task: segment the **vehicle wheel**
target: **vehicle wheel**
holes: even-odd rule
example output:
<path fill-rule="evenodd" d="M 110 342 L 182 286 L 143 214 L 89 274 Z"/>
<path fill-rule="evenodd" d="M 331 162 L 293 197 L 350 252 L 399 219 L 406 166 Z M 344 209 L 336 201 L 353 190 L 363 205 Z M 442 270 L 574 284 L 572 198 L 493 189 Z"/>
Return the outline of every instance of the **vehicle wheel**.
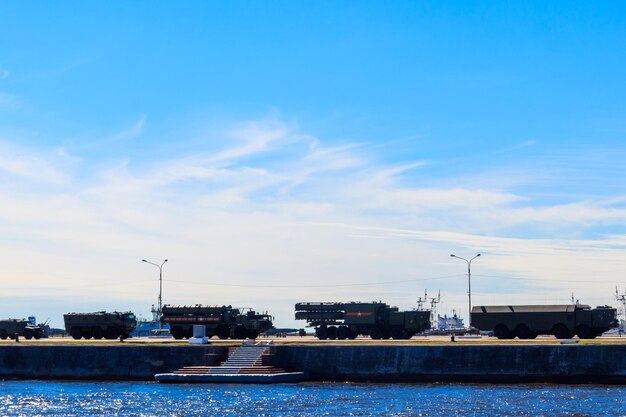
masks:
<path fill-rule="evenodd" d="M 35 332 L 34 334 L 34 338 L 37 340 L 39 340 L 42 336 L 43 335 L 39 332 Z"/>
<path fill-rule="evenodd" d="M 414 334 L 412 332 L 408 330 L 404 330 L 402 333 L 402 339 L 407 340 L 411 339 Z"/>
<path fill-rule="evenodd" d="M 358 332 L 354 330 L 348 330 L 348 339 L 353 340 L 357 338 L 358 334 Z"/>
<path fill-rule="evenodd" d="M 94 339 L 98 340 L 102 339 L 104 335 L 102 329 L 99 327 L 93 327 L 92 330 L 92 334 Z"/>
<path fill-rule="evenodd" d="M 573 337 L 573 333 L 564 325 L 562 324 L 559 324 L 555 325 L 552 332 L 554 336 L 558 339 L 570 339 Z"/>
<path fill-rule="evenodd" d="M 5 340 L 8 338 L 8 332 L 7 334 L 6 330 L 0 330 L 0 339 Z"/>
<path fill-rule="evenodd" d="M 520 339 L 530 339 L 530 337 L 532 333 L 528 326 L 524 324 L 519 324 L 515 330 L 515 336 L 519 338 Z"/>
<path fill-rule="evenodd" d="M 81 328 L 72 328 L 70 332 L 71 337 L 76 340 L 78 340 L 82 337 L 82 333 L 80 329 Z"/>
<path fill-rule="evenodd" d="M 230 335 L 230 330 L 228 326 L 224 325 L 219 325 L 216 330 L 216 335 L 217 335 L 219 339 L 227 339 Z"/>
<path fill-rule="evenodd" d="M 26 340 L 29 340 L 33 338 L 33 331 L 30 329 L 24 329 L 23 336 Z"/>
<path fill-rule="evenodd" d="M 120 332 L 118 328 L 114 327 L 109 327 L 105 332 L 105 338 L 111 340 L 119 338 L 120 334 Z"/>
<path fill-rule="evenodd" d="M 336 333 L 338 341 L 339 340 L 343 340 L 347 339 L 348 335 L 348 328 L 345 326 L 341 326 L 337 328 L 337 333 Z"/>
<path fill-rule="evenodd" d="M 580 324 L 577 328 L 576 332 L 580 339 L 592 339 L 596 337 L 596 335 L 594 331 L 588 326 L 584 324 Z"/>
<path fill-rule="evenodd" d="M 181 340 L 184 336 L 184 332 L 181 326 L 174 326 L 170 329 L 170 333 L 175 340 Z"/>
<path fill-rule="evenodd" d="M 191 326 L 186 329 L 185 329 L 184 333 L 184 337 L 187 339 L 191 339 L 193 336 L 193 327 Z"/>
<path fill-rule="evenodd" d="M 250 339 L 255 339 L 258 337 L 259 333 L 259 331 L 255 329 L 248 329 L 247 332 L 247 337 Z"/>
<path fill-rule="evenodd" d="M 337 327 L 333 326 L 329 326 L 327 330 L 327 335 L 328 339 L 333 340 L 335 340 L 337 337 Z"/>
<path fill-rule="evenodd" d="M 382 329 L 382 339 L 386 340 L 390 339 L 391 336 L 390 331 L 389 329 Z"/>
<path fill-rule="evenodd" d="M 494 335 L 499 339 L 511 339 L 513 336 L 512 332 L 509 330 L 507 326 L 503 324 L 498 324 L 494 329 Z"/>
<path fill-rule="evenodd" d="M 394 327 L 391 329 L 391 333 L 390 333 L 392 338 L 397 340 L 398 339 L 402 339 L 402 335 L 403 331 L 400 327 Z"/>
<path fill-rule="evenodd" d="M 529 339 L 536 339 L 538 335 L 538 332 L 534 331 L 531 331 L 531 333 L 529 337 Z"/>
<path fill-rule="evenodd" d="M 375 340 L 378 340 L 382 338 L 382 333 L 381 329 L 377 327 L 373 327 L 370 331 L 370 337 Z"/>
<path fill-rule="evenodd" d="M 242 325 L 239 325 L 235 328 L 234 333 L 234 338 L 237 339 L 245 339 L 247 334 L 247 332 L 246 328 Z"/>
<path fill-rule="evenodd" d="M 328 337 L 328 330 L 326 326 L 319 326 L 315 331 L 315 336 L 320 340 L 326 340 Z"/>
<path fill-rule="evenodd" d="M 83 338 L 87 339 L 91 339 L 92 337 L 92 333 L 91 329 L 81 329 L 82 334 Z"/>

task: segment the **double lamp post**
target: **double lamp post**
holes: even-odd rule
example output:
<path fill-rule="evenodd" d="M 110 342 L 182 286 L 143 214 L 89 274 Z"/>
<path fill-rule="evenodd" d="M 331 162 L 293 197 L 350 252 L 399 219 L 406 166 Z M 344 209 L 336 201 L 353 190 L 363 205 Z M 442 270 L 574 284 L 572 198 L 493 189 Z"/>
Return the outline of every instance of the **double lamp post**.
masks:
<path fill-rule="evenodd" d="M 482 255 L 479 253 L 473 257 L 469 260 L 452 254 L 450 256 L 464 261 L 467 263 L 468 285 L 468 309 L 469 325 L 470 330 L 472 325 L 471 316 L 472 303 L 471 300 L 471 262 Z"/>
<path fill-rule="evenodd" d="M 148 261 L 146 259 L 142 259 L 142 263 L 143 262 L 156 266 L 159 270 L 159 288 L 158 305 L 157 309 L 158 317 L 162 316 L 161 315 L 162 305 L 162 269 L 163 265 L 169 260 L 165 259 L 159 266 L 159 264 Z M 162 325 L 160 319 L 159 321 L 159 327 L 160 331 L 162 329 Z"/>

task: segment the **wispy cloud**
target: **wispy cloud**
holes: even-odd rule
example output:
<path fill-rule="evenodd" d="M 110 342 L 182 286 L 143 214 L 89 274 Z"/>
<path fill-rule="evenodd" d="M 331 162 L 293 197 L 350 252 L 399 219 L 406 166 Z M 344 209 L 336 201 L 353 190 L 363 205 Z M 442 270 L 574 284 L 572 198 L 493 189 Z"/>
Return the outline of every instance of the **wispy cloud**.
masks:
<path fill-rule="evenodd" d="M 10 74 L 9 70 L 5 68 L 1 67 L 0 68 L 0 80 L 2 80 L 8 78 Z"/>
<path fill-rule="evenodd" d="M 135 138 L 142 134 L 144 128 L 147 121 L 147 116 L 142 114 L 131 126 L 113 134 L 106 139 L 107 142 L 111 142 L 120 141 L 130 140 Z"/>
<path fill-rule="evenodd" d="M 22 108 L 24 105 L 24 101 L 19 97 L 15 95 L 8 93 L 0 91 L 0 109 L 16 110 Z"/>
<path fill-rule="evenodd" d="M 70 167 L 76 160 L 60 149 L 49 150 L 45 152 L 35 151 L 31 149 L 21 147 L 15 144 L 5 141 L 0 141 L 0 171 L 13 177 L 21 178 L 43 183 L 54 183 L 58 184 L 69 180 L 71 173 Z"/>
<path fill-rule="evenodd" d="M 4 265 L 11 275 L 45 288 L 53 282 L 75 300 L 89 294 L 94 303 L 130 303 L 145 311 L 152 301 L 153 283 L 137 284 L 135 280 L 153 277 L 138 261 L 143 257 L 167 257 L 166 302 L 230 303 L 271 309 L 283 324 L 290 324 L 294 299 L 385 299 L 410 309 L 417 293 L 427 286 L 442 289 L 448 310 L 465 304 L 463 268 L 448 259 L 450 251 L 485 253 L 477 267 L 477 301 L 528 302 L 528 296 L 557 302 L 572 291 L 610 303 L 611 289 L 624 278 L 626 241 L 618 232 L 602 235 L 595 228 L 626 226 L 623 192 L 569 202 L 538 200 L 518 184 L 535 182 L 537 178 L 510 167 L 510 176 L 519 176 L 521 180 L 484 183 L 478 189 L 463 180 L 461 172 L 448 183 L 425 182 L 423 178 L 433 166 L 440 169 L 432 158 L 396 164 L 379 160 L 361 143 L 331 143 L 277 119 L 246 122 L 229 130 L 218 150 L 195 152 L 137 163 L 129 157 L 109 163 L 88 157 L 76 158 L 60 150 L 28 149 L 6 140 L 0 144 L 0 202 L 0 234 L 5 237 L 0 250 L 13 255 Z M 340 287 L 330 295 L 324 287 L 301 289 L 302 284 L 378 283 L 393 279 L 408 281 L 397 285 Z M 121 138 L 130 138 L 142 130 L 146 118 L 140 118 Z M 121 284 L 101 289 L 113 276 L 134 285 Z M 250 286 L 236 291 L 218 284 L 227 282 Z M 12 298 L 17 302 L 30 291 L 15 289 Z M 479 173 L 487 177 L 501 171 L 487 166 Z M 603 284 L 594 281 L 600 264 Z M 279 295 L 269 284 L 284 286 Z"/>
<path fill-rule="evenodd" d="M 507 148 L 497 150 L 493 152 L 495 154 L 508 153 L 516 151 L 522 149 L 531 147 L 536 145 L 538 141 L 534 140 L 527 140 Z"/>

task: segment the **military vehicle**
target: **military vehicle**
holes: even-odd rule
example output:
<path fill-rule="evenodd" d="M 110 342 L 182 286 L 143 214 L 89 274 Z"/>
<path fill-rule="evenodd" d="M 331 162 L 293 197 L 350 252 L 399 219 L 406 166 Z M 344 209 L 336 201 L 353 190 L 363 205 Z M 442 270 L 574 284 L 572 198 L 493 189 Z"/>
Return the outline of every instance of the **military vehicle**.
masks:
<path fill-rule="evenodd" d="M 86 339 L 102 339 L 103 337 L 107 339 L 128 338 L 130 333 L 135 329 L 137 322 L 135 316 L 132 312 L 109 312 L 102 311 L 90 313 L 72 313 L 64 314 L 64 319 L 66 331 L 75 339 L 85 338 Z"/>
<path fill-rule="evenodd" d="M 553 335 L 559 339 L 570 339 L 576 334 L 582 339 L 593 339 L 608 330 L 618 326 L 616 309 L 606 306 L 600 306 L 594 309 L 587 305 L 575 304 L 566 305 L 525 305 L 503 306 L 476 306 L 472 308 L 471 319 L 471 326 L 483 331 L 493 331 L 495 336 L 500 339 L 512 339 L 516 337 L 520 339 L 535 339 L 539 334 L 546 335 Z"/>
<path fill-rule="evenodd" d="M 0 322 L 0 339 L 6 340 L 8 338 L 15 339 L 16 335 L 21 336 L 29 340 L 33 338 L 40 339 L 43 334 L 42 327 L 38 325 L 32 325 L 28 320 L 22 319 L 2 319 Z"/>
<path fill-rule="evenodd" d="M 245 312 L 231 306 L 209 306 L 205 305 L 183 306 L 164 305 L 162 308 L 161 323 L 170 324 L 170 334 L 176 339 L 191 338 L 193 334 L 193 325 L 205 325 L 206 336 L 210 338 L 216 336 L 221 339 L 243 339 L 247 338 L 254 339 L 260 334 L 270 329 L 273 325 L 271 316 L 267 314 L 260 314 L 252 310 Z"/>
<path fill-rule="evenodd" d="M 295 305 L 295 320 L 306 320 L 309 326 L 315 328 L 315 334 L 317 338 L 322 340 L 329 339 L 354 339 L 359 335 L 368 335 L 373 339 L 409 339 L 414 335 L 430 328 L 430 312 L 417 310 L 407 311 L 401 311 L 396 307 L 392 307 L 382 302 L 350 302 L 346 303 L 338 302 L 302 302 Z"/>

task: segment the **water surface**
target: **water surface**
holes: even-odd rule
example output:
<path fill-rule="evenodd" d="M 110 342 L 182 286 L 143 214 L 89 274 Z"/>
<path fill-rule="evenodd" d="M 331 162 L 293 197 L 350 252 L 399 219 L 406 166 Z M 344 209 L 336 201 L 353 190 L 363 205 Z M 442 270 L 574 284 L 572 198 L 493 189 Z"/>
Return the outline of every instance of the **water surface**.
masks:
<path fill-rule="evenodd" d="M 0 415 L 7 416 L 289 416 L 626 416 L 626 387 L 614 386 L 423 384 L 353 384 L 319 383 L 263 385 L 187 385 L 132 382 L 78 382 L 0 381 Z"/>

